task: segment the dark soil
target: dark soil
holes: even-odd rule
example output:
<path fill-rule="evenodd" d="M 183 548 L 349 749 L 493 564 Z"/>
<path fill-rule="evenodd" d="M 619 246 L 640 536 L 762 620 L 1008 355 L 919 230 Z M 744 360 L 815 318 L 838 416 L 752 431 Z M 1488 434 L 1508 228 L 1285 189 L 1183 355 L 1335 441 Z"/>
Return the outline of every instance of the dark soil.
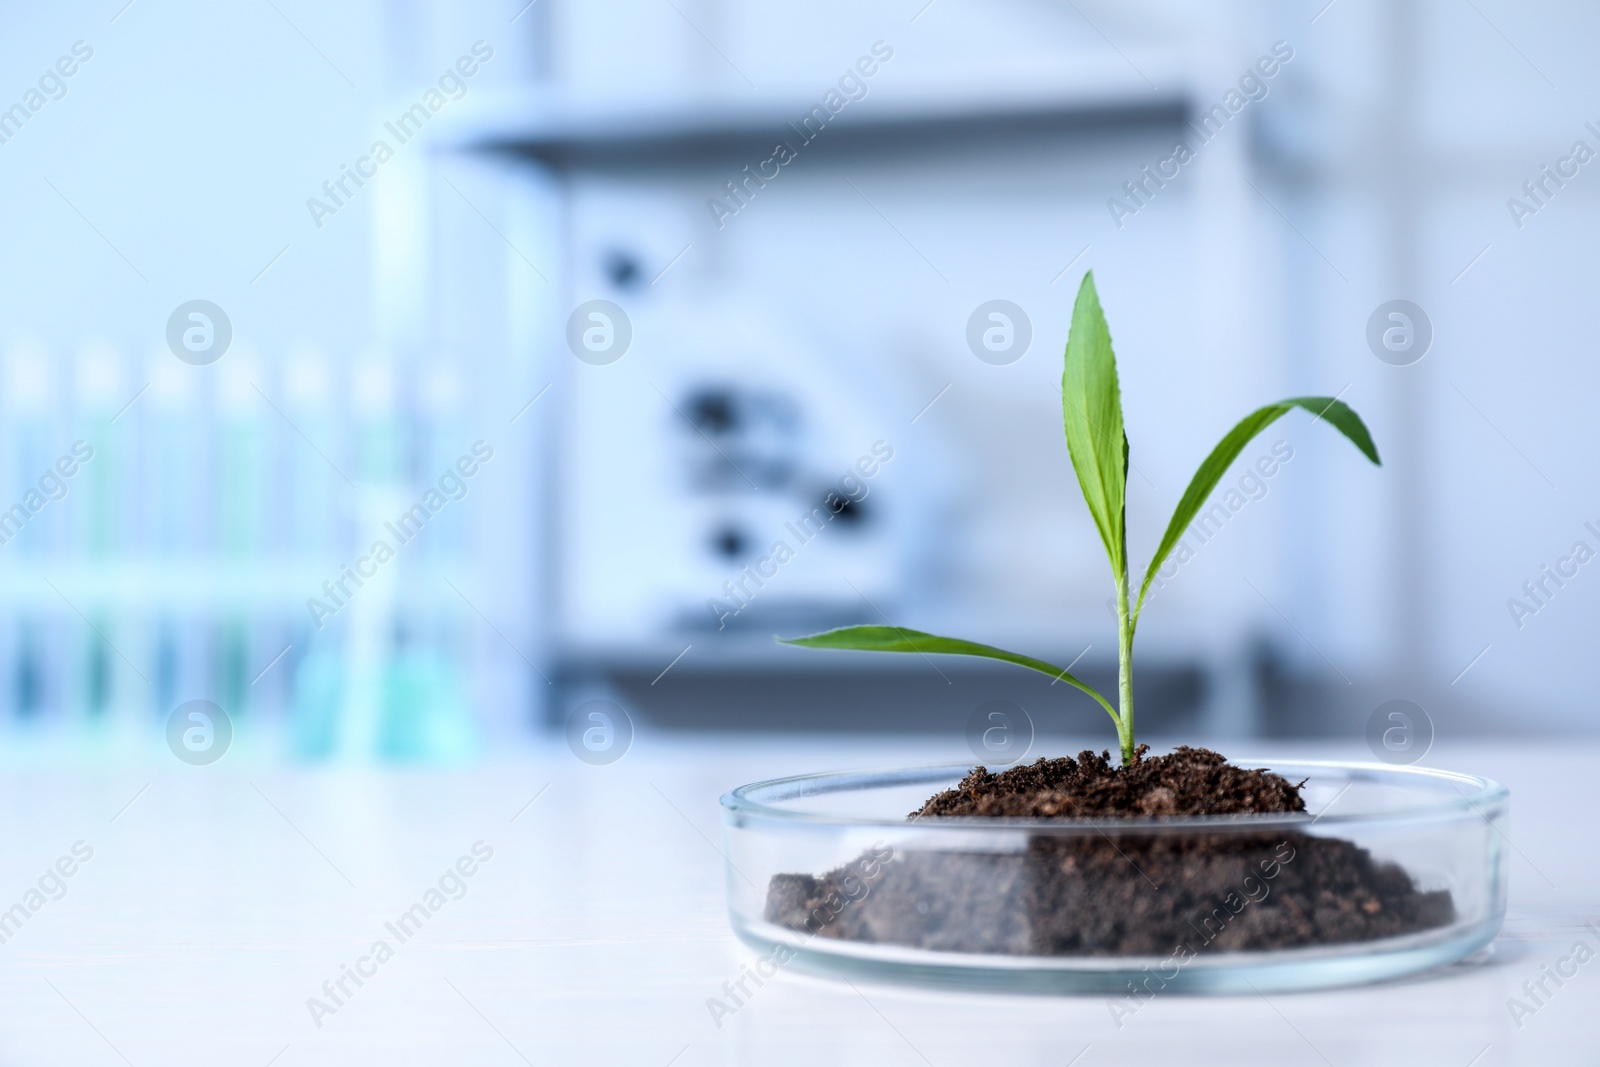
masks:
<path fill-rule="evenodd" d="M 1133 763 L 1124 768 L 1112 764 L 1109 753 L 1082 752 L 1076 761 L 1069 758 L 1043 759 L 993 775 L 980 766 L 954 788 L 931 797 L 913 816 L 1062 817 L 1097 818 L 1127 816 L 1219 815 L 1298 812 L 1306 810 L 1298 786 L 1275 774 L 1235 767 L 1217 752 L 1180 746 L 1168 756 L 1146 757 L 1148 746 L 1140 745 Z"/>
<path fill-rule="evenodd" d="M 1455 911 L 1448 891 L 1420 892 L 1405 872 L 1348 841 L 1289 830 L 1256 833 L 1176 834 L 1122 832 L 1109 826 L 1094 836 L 1034 835 L 1016 852 L 931 852 L 878 848 L 825 875 L 779 874 L 769 884 L 765 918 L 775 924 L 829 938 L 905 945 L 939 951 L 1041 955 L 1153 955 L 1183 959 L 1208 951 L 1260 950 L 1372 940 L 1416 932 L 1451 923 Z M 1061 819 L 1304 812 L 1299 786 L 1269 772 L 1236 768 L 1208 749 L 1179 748 L 1167 756 L 1147 757 L 1142 745 L 1132 765 L 1114 767 L 1107 753 L 1038 761 L 995 775 L 980 767 L 954 788 L 930 798 L 911 819 L 930 820 L 951 816 Z"/>

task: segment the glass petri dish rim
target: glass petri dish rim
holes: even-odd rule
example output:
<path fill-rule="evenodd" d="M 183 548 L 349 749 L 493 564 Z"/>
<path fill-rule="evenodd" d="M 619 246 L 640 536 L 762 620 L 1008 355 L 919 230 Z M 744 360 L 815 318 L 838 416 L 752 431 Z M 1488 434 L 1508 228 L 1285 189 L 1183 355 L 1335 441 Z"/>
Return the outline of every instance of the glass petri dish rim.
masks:
<path fill-rule="evenodd" d="M 1344 814 L 1304 813 L 1084 818 L 1009 818 L 946 816 L 920 824 L 903 816 L 894 818 L 854 816 L 794 810 L 758 800 L 759 793 L 781 794 L 783 798 L 856 791 L 963 777 L 979 764 L 962 763 L 920 765 L 903 768 L 816 772 L 748 783 L 727 792 L 719 799 L 726 818 L 742 822 L 748 819 L 785 824 L 904 830 L 913 827 L 952 832 L 1013 829 L 1059 833 L 1150 830 L 1169 833 L 1175 830 L 1243 831 L 1320 826 L 1356 826 L 1445 819 L 1474 815 L 1487 819 L 1505 809 L 1510 791 L 1490 778 L 1439 769 L 1356 761 L 1229 759 L 1236 766 L 1268 769 L 1292 778 L 1292 772 L 1308 771 L 1330 777 L 1404 784 L 1412 783 L 1449 784 L 1459 796 L 1397 805 L 1383 810 Z"/>

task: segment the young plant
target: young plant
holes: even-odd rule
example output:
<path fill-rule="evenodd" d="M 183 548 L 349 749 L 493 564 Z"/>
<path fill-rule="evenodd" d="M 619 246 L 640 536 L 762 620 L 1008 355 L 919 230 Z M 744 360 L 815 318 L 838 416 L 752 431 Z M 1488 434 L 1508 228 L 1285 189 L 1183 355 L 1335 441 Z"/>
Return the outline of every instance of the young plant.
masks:
<path fill-rule="evenodd" d="M 1084 498 L 1108 556 L 1116 589 L 1119 667 L 1118 707 L 1067 671 L 1041 660 L 988 645 L 890 626 L 851 626 L 781 642 L 811 648 L 966 655 L 1003 661 L 1030 668 L 1071 684 L 1095 700 L 1115 722 L 1123 764 L 1133 762 L 1135 750 L 1131 647 L 1151 581 L 1229 467 L 1250 441 L 1283 415 L 1297 407 L 1328 423 L 1350 440 L 1375 465 L 1382 465 L 1365 423 L 1347 406 L 1333 397 L 1295 397 L 1257 409 L 1234 426 L 1204 460 L 1182 496 L 1140 584 L 1136 599 L 1131 599 L 1125 520 L 1125 504 L 1129 449 L 1124 428 L 1117 371 L 1109 332 L 1090 271 L 1083 278 L 1073 311 L 1062 381 L 1062 407 L 1068 451 Z"/>

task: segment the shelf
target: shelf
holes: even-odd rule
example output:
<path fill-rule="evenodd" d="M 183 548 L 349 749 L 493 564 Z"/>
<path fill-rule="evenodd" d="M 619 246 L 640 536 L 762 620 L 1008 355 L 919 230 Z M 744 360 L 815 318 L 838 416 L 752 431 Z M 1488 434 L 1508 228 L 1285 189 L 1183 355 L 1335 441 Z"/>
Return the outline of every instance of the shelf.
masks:
<path fill-rule="evenodd" d="M 890 82 L 888 66 L 869 84 L 868 96 L 847 105 L 815 135 L 834 153 L 902 156 L 908 152 L 947 151 L 956 144 L 1025 138 L 1052 138 L 1117 129 L 1178 127 L 1189 117 L 1192 100 L 1187 78 L 1170 58 L 1145 58 L 1140 66 L 1157 71 L 1155 88 L 1122 61 L 1073 63 L 1071 68 L 1023 77 L 1013 73 L 986 79 L 920 85 Z M 779 138 L 797 147 L 805 143 L 795 127 L 832 87 L 820 84 L 809 92 L 769 93 L 745 97 L 648 95 L 612 99 L 545 90 L 486 95 L 429 134 L 434 145 L 450 149 L 510 154 L 558 167 L 663 167 L 728 156 L 743 158 L 756 151 L 767 154 Z"/>
<path fill-rule="evenodd" d="M 673 663 L 673 672 L 726 674 L 760 670 L 797 674 L 880 673 L 927 670 L 925 661 L 914 655 L 871 655 L 846 651 L 799 649 L 774 643 L 771 630 L 736 634 L 686 630 L 667 633 L 624 645 L 566 642 L 553 649 L 550 661 L 561 671 L 575 677 L 615 674 L 654 674 Z M 914 627 L 963 636 L 1033 655 L 1064 667 L 1078 659 L 1074 674 L 1089 669 L 1116 669 L 1116 633 L 1114 620 L 1086 618 L 1037 620 L 1037 625 L 1007 625 L 1004 630 L 970 634 L 957 624 L 943 625 L 932 619 L 912 619 Z M 1138 662 L 1155 666 L 1187 665 L 1205 661 L 1208 651 L 1199 634 L 1155 637 L 1139 642 Z M 962 673 L 1018 671 L 1010 664 L 974 658 L 940 656 L 940 668 Z M 785 633 L 804 632 L 806 628 L 787 627 Z M 1039 634 L 1053 635 L 1040 641 Z"/>
<path fill-rule="evenodd" d="M 101 562 L 48 555 L 26 556 L 26 566 L 0 575 L 0 595 L 14 608 L 33 610 L 89 610 L 122 609 L 287 611 L 305 613 L 307 597 L 326 597 L 321 584 L 341 575 L 336 557 L 265 557 L 249 555 L 192 559 L 121 556 Z M 352 604 L 415 600 L 419 595 L 445 606 L 460 602 L 443 578 L 461 579 L 461 566 L 417 561 L 400 568 L 391 563 L 378 573 L 401 577 L 404 584 L 391 583 L 388 589 L 350 598 Z"/>

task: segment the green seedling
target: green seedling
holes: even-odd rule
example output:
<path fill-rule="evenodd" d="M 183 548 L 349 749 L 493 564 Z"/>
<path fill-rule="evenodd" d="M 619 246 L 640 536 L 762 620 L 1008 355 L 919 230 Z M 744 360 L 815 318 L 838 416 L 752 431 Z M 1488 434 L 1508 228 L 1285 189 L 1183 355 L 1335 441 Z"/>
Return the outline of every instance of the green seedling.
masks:
<path fill-rule="evenodd" d="M 1090 271 L 1084 277 L 1074 305 L 1062 380 L 1062 407 L 1068 451 L 1084 498 L 1109 559 L 1116 590 L 1119 666 L 1118 707 L 1066 670 L 1038 659 L 987 645 L 891 626 L 863 624 L 780 642 L 811 648 L 973 656 L 1003 661 L 1035 670 L 1074 686 L 1096 701 L 1115 722 L 1124 764 L 1132 762 L 1135 750 L 1132 660 L 1133 638 L 1152 580 L 1219 481 L 1247 444 L 1280 417 L 1299 407 L 1343 434 L 1376 466 L 1382 463 L 1365 424 L 1354 411 L 1334 397 L 1295 397 L 1261 407 L 1236 424 L 1203 461 L 1182 496 L 1139 586 L 1137 598 L 1131 601 L 1125 518 L 1128 454 L 1117 371 L 1109 332 Z"/>

